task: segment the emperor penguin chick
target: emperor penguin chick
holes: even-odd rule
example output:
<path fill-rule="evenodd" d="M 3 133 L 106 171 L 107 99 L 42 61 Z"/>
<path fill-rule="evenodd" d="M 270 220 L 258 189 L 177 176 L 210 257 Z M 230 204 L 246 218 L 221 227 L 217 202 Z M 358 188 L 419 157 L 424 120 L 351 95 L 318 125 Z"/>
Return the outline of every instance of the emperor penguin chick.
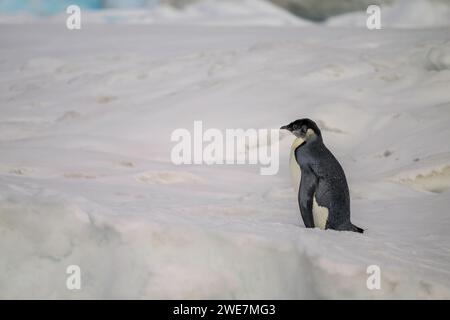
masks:
<path fill-rule="evenodd" d="M 302 218 L 306 227 L 309 228 L 319 227 L 321 229 L 331 229 L 341 231 L 352 231 L 362 233 L 364 230 L 352 224 L 350 220 L 350 201 L 349 190 L 345 174 L 341 166 L 337 160 L 324 144 L 320 130 L 314 121 L 307 119 L 300 119 L 280 128 L 288 130 L 297 137 L 292 146 L 291 151 L 290 169 L 294 180 L 298 176 L 298 180 L 296 185 L 298 189 L 298 201 Z"/>

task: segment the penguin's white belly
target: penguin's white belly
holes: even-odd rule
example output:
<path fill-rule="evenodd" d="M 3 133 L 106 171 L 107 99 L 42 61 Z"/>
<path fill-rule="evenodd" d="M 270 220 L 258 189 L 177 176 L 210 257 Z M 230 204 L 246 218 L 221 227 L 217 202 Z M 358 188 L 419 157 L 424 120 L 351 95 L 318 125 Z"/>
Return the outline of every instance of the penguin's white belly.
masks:
<path fill-rule="evenodd" d="M 317 202 L 314 193 L 313 198 L 313 206 L 312 210 L 313 214 L 314 222 L 315 227 L 317 227 L 323 230 L 325 229 L 328 218 L 329 211 L 328 208 L 320 206 Z"/>
<path fill-rule="evenodd" d="M 290 168 L 292 180 L 294 188 L 296 195 L 298 195 L 300 186 L 301 176 L 301 170 L 299 165 L 296 160 L 295 155 L 295 150 L 304 140 L 300 138 L 296 138 L 292 144 L 291 148 L 290 157 Z M 313 205 L 312 209 L 314 222 L 315 227 L 317 227 L 321 229 L 325 229 L 326 223 L 328 218 L 329 210 L 325 207 L 321 207 L 317 202 L 314 193 L 313 198 Z"/>

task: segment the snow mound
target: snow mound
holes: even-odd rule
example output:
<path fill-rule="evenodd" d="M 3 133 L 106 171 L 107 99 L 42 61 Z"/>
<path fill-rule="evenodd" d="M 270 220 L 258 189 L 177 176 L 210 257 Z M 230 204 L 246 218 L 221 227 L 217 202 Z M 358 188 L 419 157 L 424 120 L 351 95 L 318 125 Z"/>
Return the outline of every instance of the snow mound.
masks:
<path fill-rule="evenodd" d="M 146 183 L 165 184 L 193 183 L 194 184 L 201 183 L 203 182 L 201 178 L 193 174 L 188 172 L 174 171 L 167 172 L 146 172 L 137 176 L 138 180 Z"/>
<path fill-rule="evenodd" d="M 414 189 L 436 193 L 441 193 L 447 191 L 450 187 L 450 164 L 436 167 L 424 168 L 413 170 L 403 172 L 395 177 L 393 180 L 414 188 Z"/>
<path fill-rule="evenodd" d="M 381 6 L 381 28 L 414 28 L 437 27 L 445 27 L 450 25 L 450 5 L 448 1 L 432 0 L 427 1 L 421 0 L 397 0 L 391 5 L 386 4 Z M 364 12 L 353 12 L 338 16 L 332 17 L 326 21 L 326 25 L 331 26 L 354 26 L 365 27 L 368 15 Z"/>
<path fill-rule="evenodd" d="M 428 51 L 427 58 L 429 62 L 429 69 L 439 71 L 446 70 L 450 69 L 450 42 L 445 45 L 440 47 L 432 48 Z"/>
<path fill-rule="evenodd" d="M 178 7 L 163 3 L 158 4 L 141 8 L 127 8 L 127 6 L 112 6 L 116 8 L 97 10 L 82 10 L 82 15 L 83 23 L 88 24 L 94 23 L 133 24 L 179 24 L 225 26 L 253 25 L 258 26 L 262 25 L 269 26 L 295 26 L 308 25 L 309 23 L 299 18 L 285 10 L 265 0 L 223 0 L 219 1 L 213 0 L 200 0 Z M 52 22 L 63 23 L 67 17 L 64 11 L 59 8 L 57 12 L 63 13 L 55 16 L 47 16 L 44 18 L 20 13 L 12 15 L 0 15 L 0 23 Z"/>

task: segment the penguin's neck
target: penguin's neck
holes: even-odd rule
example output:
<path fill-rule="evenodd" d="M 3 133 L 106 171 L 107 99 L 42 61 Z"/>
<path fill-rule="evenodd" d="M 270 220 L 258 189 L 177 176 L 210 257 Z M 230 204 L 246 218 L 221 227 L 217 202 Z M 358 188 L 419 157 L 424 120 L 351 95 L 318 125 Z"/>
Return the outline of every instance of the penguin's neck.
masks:
<path fill-rule="evenodd" d="M 291 151 L 296 151 L 294 150 L 305 142 L 305 140 L 299 137 L 296 137 L 296 138 L 293 142 L 291 146 Z"/>
<path fill-rule="evenodd" d="M 307 137 L 307 139 L 305 140 L 301 138 L 298 138 L 295 140 L 299 139 L 303 141 L 303 142 L 298 145 L 301 146 L 301 148 L 307 149 L 315 147 L 315 146 L 323 144 L 323 141 L 321 135 L 315 135 L 315 134 Z"/>
<path fill-rule="evenodd" d="M 299 188 L 301 177 L 301 170 L 296 158 L 295 152 L 297 148 L 305 142 L 302 138 L 296 137 L 296 138 L 292 143 L 291 147 L 289 164 L 291 173 L 292 182 L 295 192 L 296 195 L 298 195 Z"/>

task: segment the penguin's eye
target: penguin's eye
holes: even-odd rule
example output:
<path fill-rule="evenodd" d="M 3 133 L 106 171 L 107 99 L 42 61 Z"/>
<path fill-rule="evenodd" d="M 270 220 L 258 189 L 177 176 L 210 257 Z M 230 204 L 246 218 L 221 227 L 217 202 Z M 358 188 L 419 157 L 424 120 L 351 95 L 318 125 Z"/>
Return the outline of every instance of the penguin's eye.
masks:
<path fill-rule="evenodd" d="M 306 133 L 308 129 L 306 126 L 302 126 L 301 128 L 301 132 L 304 133 Z"/>

